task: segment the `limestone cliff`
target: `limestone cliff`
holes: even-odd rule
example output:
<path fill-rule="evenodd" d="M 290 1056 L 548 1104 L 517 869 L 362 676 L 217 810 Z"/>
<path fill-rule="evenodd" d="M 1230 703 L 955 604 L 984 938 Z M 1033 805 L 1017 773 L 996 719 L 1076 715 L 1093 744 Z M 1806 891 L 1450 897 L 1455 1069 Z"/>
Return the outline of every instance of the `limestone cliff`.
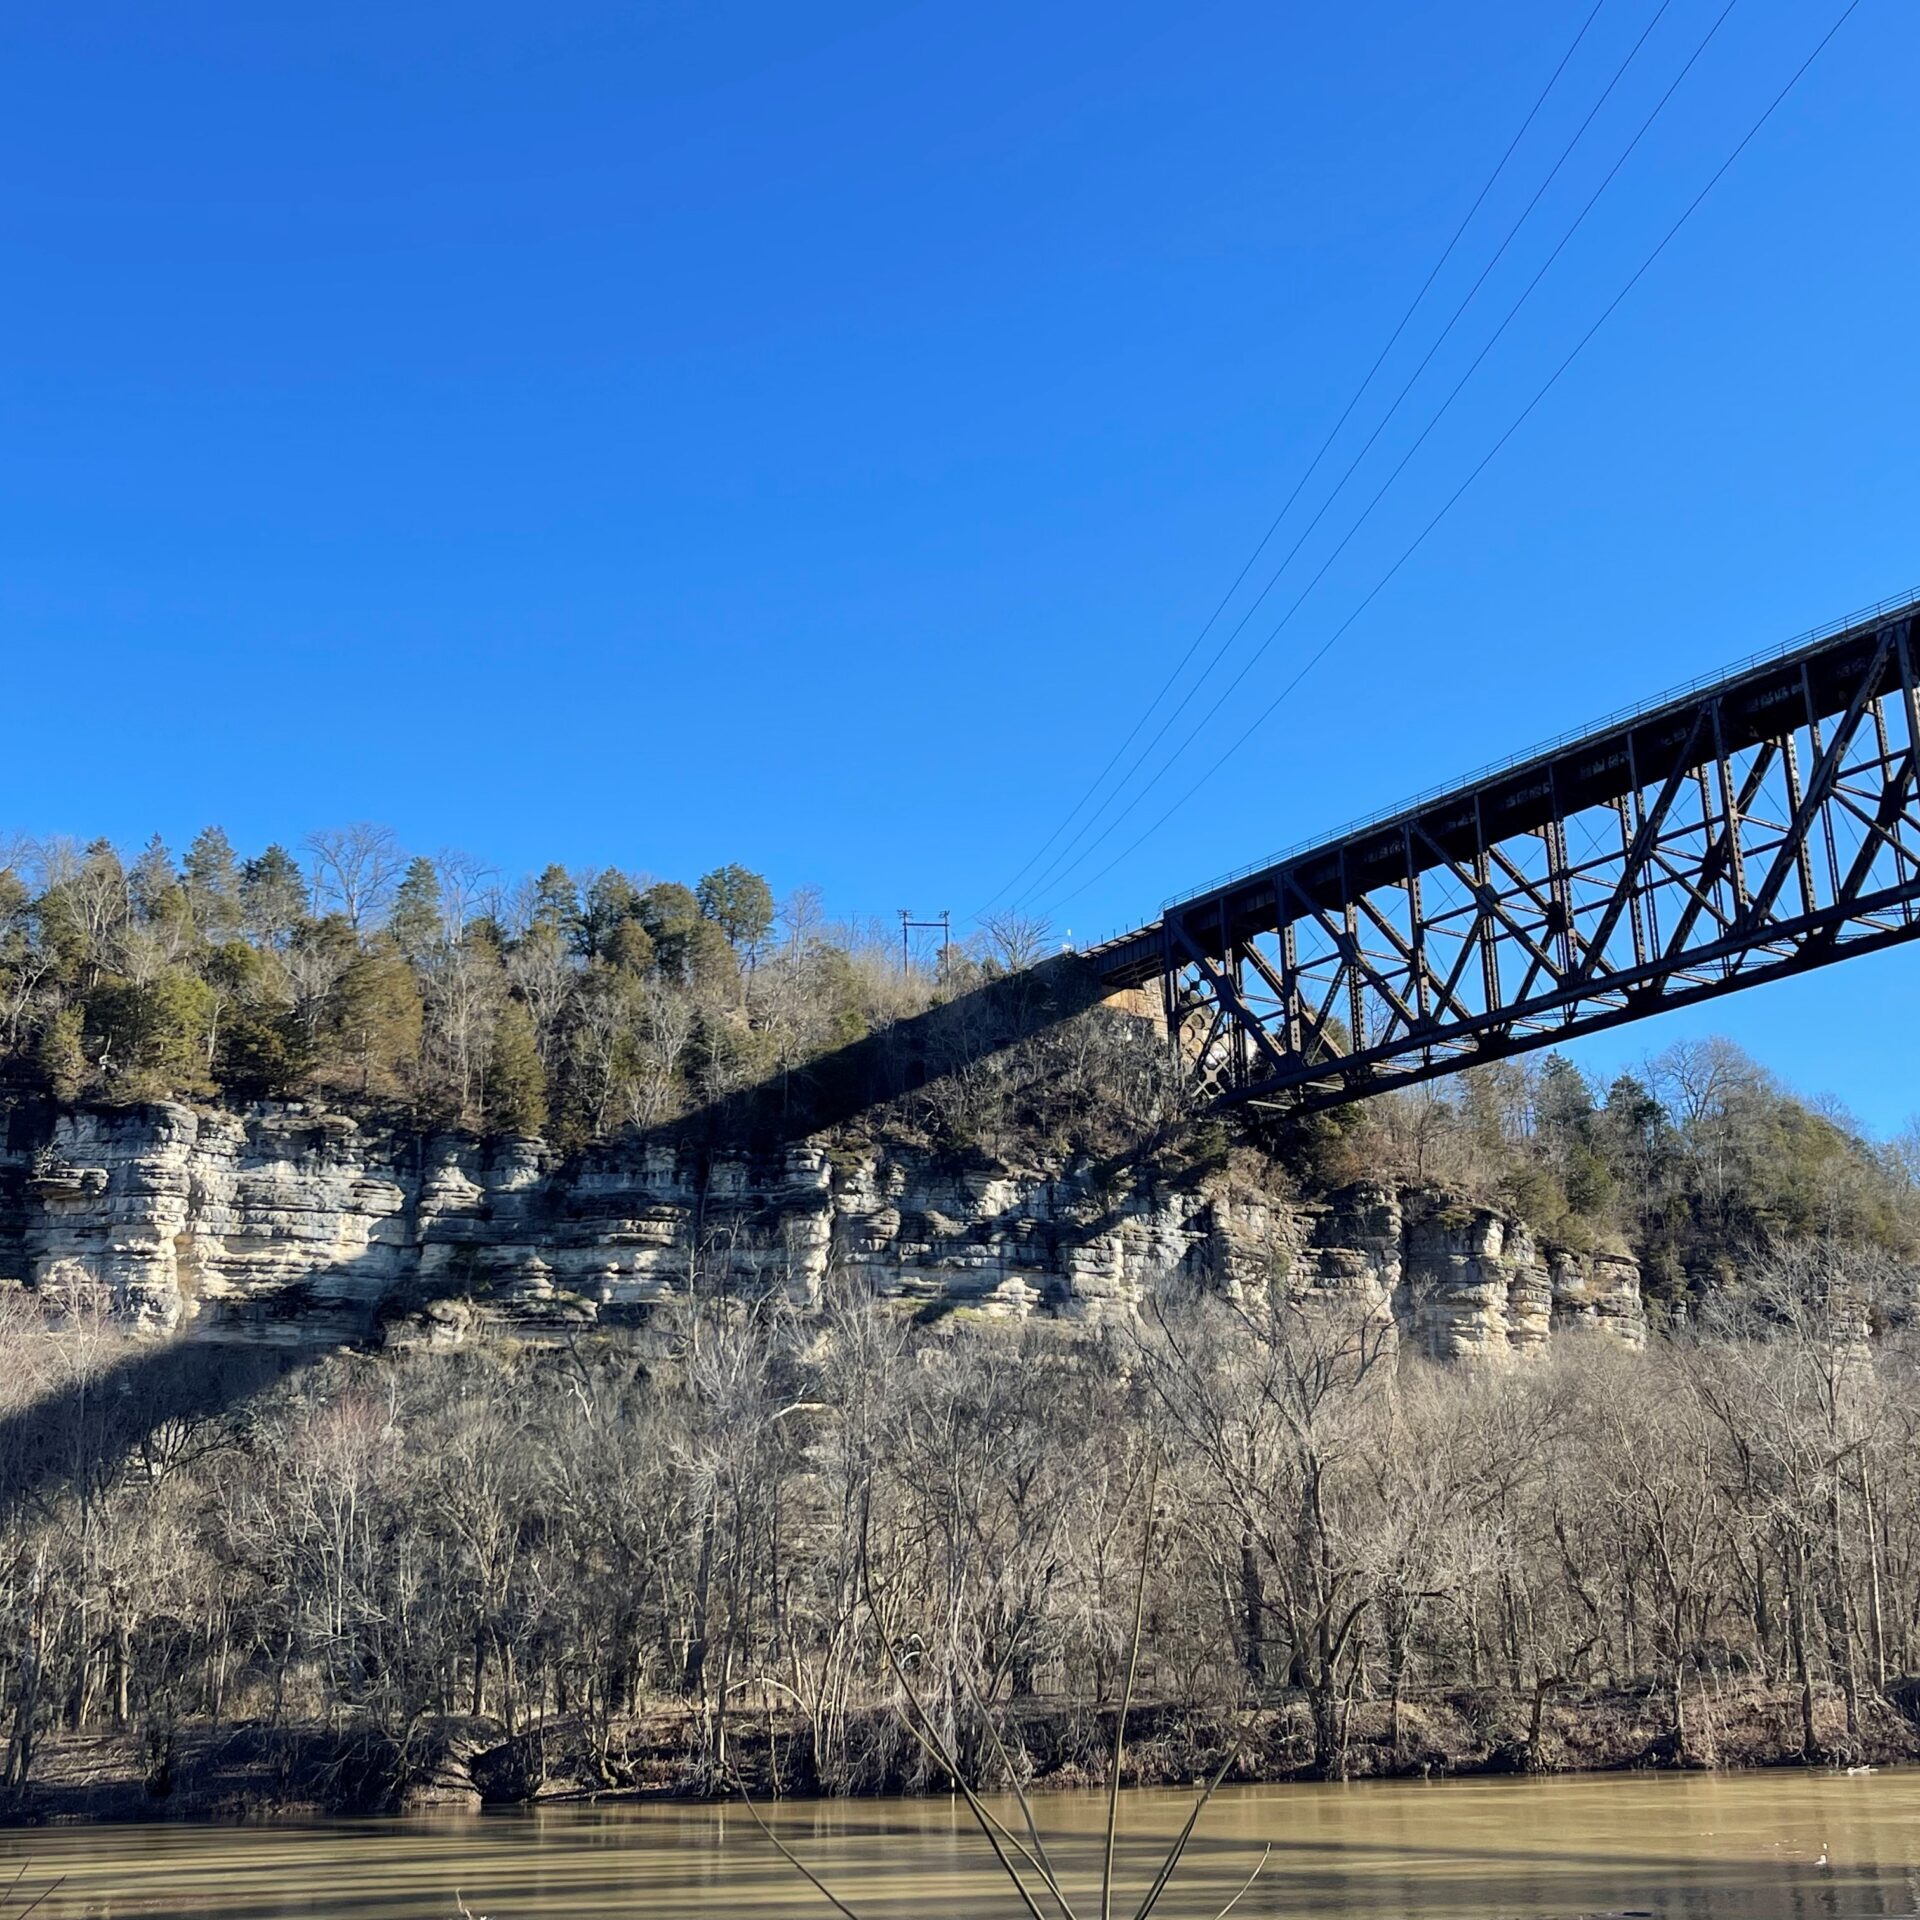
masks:
<path fill-rule="evenodd" d="M 1539 1346 L 1558 1325 L 1589 1322 L 1634 1343 L 1645 1337 L 1638 1274 L 1631 1260 L 1540 1246 L 1523 1222 L 1425 1190 L 1361 1185 L 1314 1204 L 1258 1193 L 1219 1177 L 1167 1184 L 1137 1170 L 1113 1176 L 1079 1168 L 957 1169 L 918 1149 L 801 1142 L 771 1160 L 688 1155 L 663 1146 L 609 1146 L 563 1157 L 541 1142 L 393 1133 L 295 1104 L 216 1114 L 164 1105 L 13 1115 L 0 1165 L 0 1278 L 36 1287 L 103 1282 L 124 1312 L 152 1326 L 225 1341 L 457 1340 L 498 1332 L 548 1340 L 629 1322 L 700 1275 L 717 1285 L 784 1289 L 800 1303 L 816 1301 L 835 1272 L 935 1313 L 954 1308 L 1092 1322 L 1130 1313 L 1148 1290 L 1180 1276 L 1229 1290 L 1284 1274 L 1293 1285 L 1352 1291 L 1392 1313 L 1406 1336 L 1437 1357 L 1503 1360 Z"/>

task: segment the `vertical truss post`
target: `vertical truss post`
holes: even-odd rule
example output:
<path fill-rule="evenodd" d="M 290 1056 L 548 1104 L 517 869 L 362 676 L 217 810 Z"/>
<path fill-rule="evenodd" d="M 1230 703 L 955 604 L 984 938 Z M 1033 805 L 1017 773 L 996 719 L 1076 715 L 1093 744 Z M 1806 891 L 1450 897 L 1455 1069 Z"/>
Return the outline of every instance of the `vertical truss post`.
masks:
<path fill-rule="evenodd" d="M 1347 991 L 1351 1052 L 1361 1052 L 1367 1045 L 1367 1023 L 1360 943 L 1355 906 L 1350 902 L 1344 908 L 1340 950 Z"/>
<path fill-rule="evenodd" d="M 1916 690 L 1914 653 L 1911 621 L 1901 621 L 1894 629 L 1897 659 L 1910 756 L 1920 758 L 1920 691 Z M 1920 771 L 1916 771 L 1916 779 L 1920 781 Z"/>
<path fill-rule="evenodd" d="M 1555 812 L 1541 830 L 1548 871 L 1551 911 L 1547 931 L 1554 940 L 1562 976 L 1570 975 L 1576 963 L 1573 908 L 1564 815 L 1556 804 Z"/>
<path fill-rule="evenodd" d="M 1287 1051 L 1296 1058 L 1308 1059 L 1307 1037 L 1304 1031 L 1295 924 L 1289 920 L 1281 931 L 1279 946 L 1280 950 L 1283 1016 L 1283 1038 Z"/>
<path fill-rule="evenodd" d="M 1749 903 L 1742 838 L 1745 807 L 1734 789 L 1732 759 L 1726 743 L 1720 701 L 1713 702 L 1716 775 L 1720 805 L 1722 842 L 1725 849 L 1724 863 L 1730 880 L 1736 921 L 1745 915 Z M 1756 795 L 1772 750 L 1764 745 L 1756 759 L 1752 790 Z"/>
<path fill-rule="evenodd" d="M 1421 874 L 1414 853 L 1412 828 L 1406 825 L 1401 832 L 1408 910 L 1410 956 L 1409 963 L 1413 981 L 1418 1025 L 1423 1032 L 1433 1018 L 1431 986 L 1428 970 L 1425 920 L 1422 905 Z"/>
<path fill-rule="evenodd" d="M 1475 930 L 1479 944 L 1484 1002 L 1488 1008 L 1498 1007 L 1502 1002 L 1493 891 L 1489 883 L 1489 866 L 1483 807 L 1480 797 L 1476 796 L 1474 811 L 1474 847 L 1472 867 L 1476 910 Z"/>
<path fill-rule="evenodd" d="M 1626 745 L 1629 770 L 1629 790 L 1617 803 L 1620 830 L 1622 883 L 1626 886 L 1631 935 L 1636 966 L 1646 965 L 1649 945 L 1646 925 L 1637 891 L 1631 884 L 1631 872 L 1635 840 L 1644 816 L 1643 784 L 1633 736 L 1629 734 Z M 1595 965 L 1605 964 L 1605 939 L 1597 937 L 1589 941 L 1589 950 Z"/>

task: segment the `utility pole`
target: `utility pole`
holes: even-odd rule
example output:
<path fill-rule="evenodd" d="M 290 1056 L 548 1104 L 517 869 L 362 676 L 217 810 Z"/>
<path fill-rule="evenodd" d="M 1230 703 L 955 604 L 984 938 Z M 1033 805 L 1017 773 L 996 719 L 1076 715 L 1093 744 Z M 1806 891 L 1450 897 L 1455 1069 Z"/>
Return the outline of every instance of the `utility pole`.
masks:
<path fill-rule="evenodd" d="M 951 946 L 951 916 L 949 910 L 942 909 L 935 918 L 916 918 L 911 908 L 898 909 L 902 932 L 902 956 L 901 969 L 903 973 L 911 970 L 911 934 L 915 931 L 938 931 L 942 934 L 940 969 L 944 970 L 946 950 Z"/>

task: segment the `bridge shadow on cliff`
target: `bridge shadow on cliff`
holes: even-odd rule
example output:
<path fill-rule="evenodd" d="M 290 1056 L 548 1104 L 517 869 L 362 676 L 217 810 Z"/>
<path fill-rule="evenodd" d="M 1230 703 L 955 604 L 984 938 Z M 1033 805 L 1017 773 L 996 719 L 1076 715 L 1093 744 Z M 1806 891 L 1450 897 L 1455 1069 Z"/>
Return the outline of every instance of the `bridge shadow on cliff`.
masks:
<path fill-rule="evenodd" d="M 1109 991 L 1083 961 L 1065 954 L 1028 969 L 1004 975 L 782 1074 L 707 1104 L 656 1132 L 683 1145 L 710 1143 L 765 1147 L 781 1146 L 844 1125 L 983 1062 L 1095 1006 Z"/>
<path fill-rule="evenodd" d="M 128 1458 L 142 1459 L 152 1472 L 213 1442 L 223 1423 L 276 1383 L 346 1348 L 376 1340 L 386 1316 L 419 1314 L 471 1291 L 457 1265 L 441 1279 L 410 1282 L 367 1309 L 345 1336 L 292 1344 L 190 1336 L 132 1345 L 86 1379 L 69 1381 L 0 1417 L 0 1511 L 122 1469 Z M 1106 992 L 1089 968 L 1072 956 L 998 978 L 789 1072 L 729 1094 L 653 1130 L 635 1131 L 586 1153 L 629 1155 L 659 1146 L 696 1163 L 721 1154 L 772 1154 L 812 1135 L 839 1128 L 985 1061 L 1097 1005 Z M 1102 1227 L 1091 1221 L 1072 1230 L 1090 1238 Z M 330 1277 L 351 1278 L 347 1266 Z"/>
<path fill-rule="evenodd" d="M 1100 1005 L 1112 992 L 1085 963 L 1071 955 L 996 980 L 809 1063 L 790 1077 L 771 1079 L 698 1110 L 653 1137 L 672 1140 L 680 1152 L 767 1153 L 850 1124 L 921 1092 Z M 1024 1250 L 1054 1264 L 1101 1239 L 1117 1223 L 1141 1155 L 1132 1150 L 1082 1165 L 1075 1186 L 1097 1202 L 1057 1212 Z M 970 1236 L 931 1235 L 936 1255 L 958 1259 L 969 1245 L 998 1241 L 1032 1219 L 1019 1208 L 981 1217 Z M 1157 1176 L 1167 1186 L 1191 1186 L 1203 1176 L 1206 1167 L 1188 1164 Z M 966 1301 L 956 1299 L 928 1306 L 921 1317 L 932 1320 Z M 977 1153 L 956 1155 L 957 1171 L 970 1159 L 977 1170 L 990 1163 Z"/>

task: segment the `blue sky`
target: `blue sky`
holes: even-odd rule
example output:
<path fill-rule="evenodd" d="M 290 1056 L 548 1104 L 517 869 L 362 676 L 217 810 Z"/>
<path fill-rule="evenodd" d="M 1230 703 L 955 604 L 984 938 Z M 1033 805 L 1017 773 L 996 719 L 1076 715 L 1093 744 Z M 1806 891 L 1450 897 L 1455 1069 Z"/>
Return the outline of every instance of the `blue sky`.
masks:
<path fill-rule="evenodd" d="M 343 4 L 316 8 L 103 4 L 14 8 L 1 28 L 0 595 L 12 666 L 5 818 L 17 830 L 182 841 L 211 819 L 245 848 L 358 817 L 516 869 L 556 858 L 685 876 L 738 859 L 845 912 L 980 907 L 1071 808 L 1235 576 L 1587 15 L 1591 0 L 1461 7 L 1082 4 Z M 1209 729 L 1101 853 L 1032 901 L 1082 938 L 1152 916 L 1164 894 L 1916 582 L 1915 11 L 1868 0 L 1605 329 L 1427 543 L 1202 793 L 1090 885 L 1338 627 L 1638 265 L 1844 3 L 1741 0 L 1452 409 Z M 1457 379 L 1722 10 L 1723 0 L 1608 0 L 1374 392 L 1392 395 L 1649 21 L 1641 53 L 1270 605 L 1288 604 Z M 1900 953 L 1590 1043 L 1578 1056 L 1601 1072 L 1685 1032 L 1728 1031 L 1791 1080 L 1891 1129 L 1918 1106 L 1910 1009 L 1920 956 Z M 1364 401 L 1320 487 L 1372 428 Z"/>

